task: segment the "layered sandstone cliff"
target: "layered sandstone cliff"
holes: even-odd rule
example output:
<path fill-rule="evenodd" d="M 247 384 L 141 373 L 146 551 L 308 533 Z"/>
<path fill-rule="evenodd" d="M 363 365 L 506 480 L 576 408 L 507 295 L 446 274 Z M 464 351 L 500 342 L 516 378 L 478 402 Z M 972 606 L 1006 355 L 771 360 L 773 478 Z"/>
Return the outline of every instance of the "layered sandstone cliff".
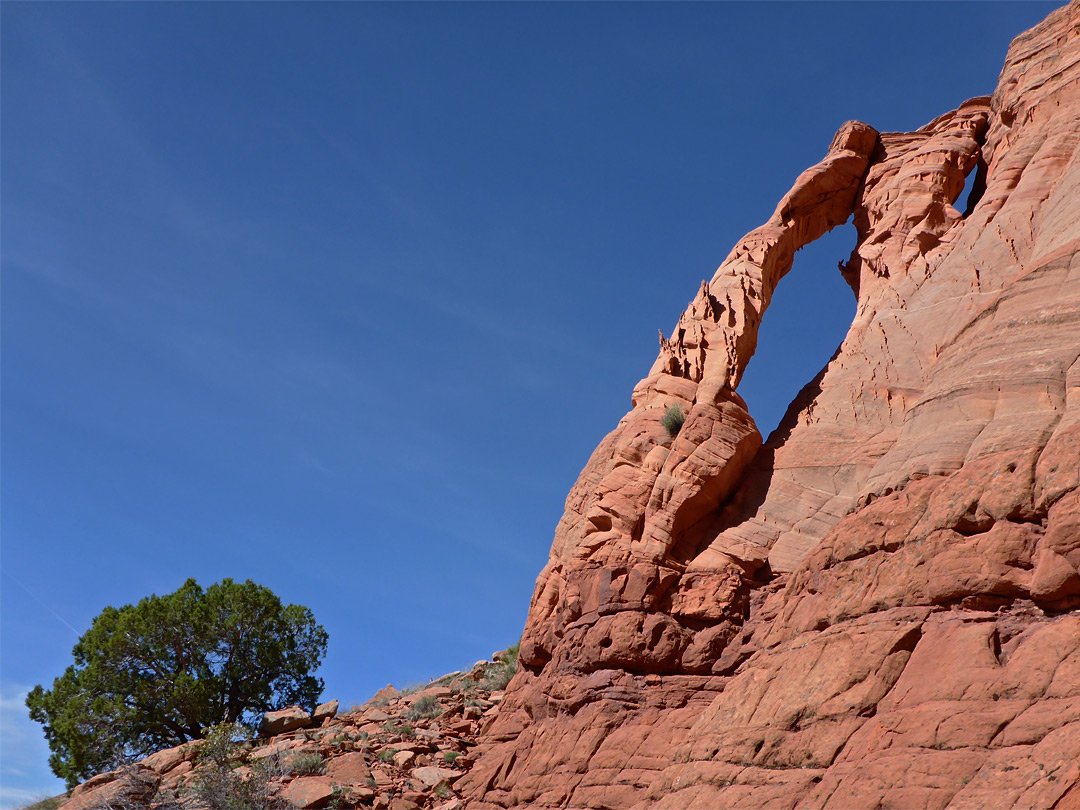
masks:
<path fill-rule="evenodd" d="M 633 397 L 633 408 L 597 449 L 571 492 L 531 606 L 517 676 L 484 736 L 476 766 L 456 785 L 477 806 L 628 807 L 1080 807 L 1080 51 L 1080 3 L 1074 2 L 1013 42 L 994 96 L 972 99 L 913 133 L 884 133 L 856 121 L 842 126 L 823 160 L 800 176 L 768 222 L 742 239 L 684 313 Z M 835 357 L 793 402 L 780 426 L 764 444 L 737 390 L 768 303 L 799 248 L 853 217 L 858 244 L 841 270 L 859 300 L 855 319 Z M 672 404 L 688 415 L 680 432 L 671 438 L 660 421 Z M 970 202 L 958 199 L 971 172 L 978 173 Z"/>

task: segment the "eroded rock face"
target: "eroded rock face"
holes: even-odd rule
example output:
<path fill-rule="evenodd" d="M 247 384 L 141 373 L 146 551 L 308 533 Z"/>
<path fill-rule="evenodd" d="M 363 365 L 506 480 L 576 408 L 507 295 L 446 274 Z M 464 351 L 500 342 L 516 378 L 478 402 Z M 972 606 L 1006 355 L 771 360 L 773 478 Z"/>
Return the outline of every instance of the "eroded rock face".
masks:
<path fill-rule="evenodd" d="M 634 389 L 633 409 L 597 449 L 568 498 L 566 514 L 558 527 L 550 562 L 541 575 L 521 652 L 521 662 L 537 667 L 565 662 L 586 670 L 614 666 L 660 673 L 681 671 L 686 652 L 694 670 L 710 671 L 709 651 L 722 649 L 727 619 L 739 619 L 745 608 L 746 584 L 767 559 L 763 546 L 736 542 L 703 558 L 698 555 L 699 524 L 730 498 L 761 446 L 761 437 L 735 387 L 753 352 L 761 317 L 777 283 L 790 268 L 796 250 L 847 219 L 878 137 L 872 127 L 852 122 L 840 129 L 825 160 L 803 174 L 768 223 L 742 239 L 709 283 L 704 283 L 669 339 L 661 339 L 661 352 L 649 376 Z M 681 407 L 687 418 L 674 437 L 661 424 L 671 406 Z"/>
<path fill-rule="evenodd" d="M 533 599 L 516 676 L 485 734 L 476 766 L 456 786 L 479 806 L 596 807 L 1080 807 L 1080 60 L 1080 3 L 1074 2 L 1013 42 L 994 97 L 972 99 L 913 133 L 881 133 L 854 121 L 841 128 L 823 161 L 802 174 L 766 224 L 745 237 L 696 295 L 633 396 L 633 409 L 595 451 L 570 495 Z M 765 445 L 736 390 L 766 308 L 796 249 L 853 216 L 858 244 L 841 270 L 859 299 L 852 327 L 833 360 L 792 404 L 779 428 Z M 660 423 L 671 404 L 686 411 L 685 425 L 671 438 Z M 971 205 L 958 199 L 971 172 L 977 174 Z"/>

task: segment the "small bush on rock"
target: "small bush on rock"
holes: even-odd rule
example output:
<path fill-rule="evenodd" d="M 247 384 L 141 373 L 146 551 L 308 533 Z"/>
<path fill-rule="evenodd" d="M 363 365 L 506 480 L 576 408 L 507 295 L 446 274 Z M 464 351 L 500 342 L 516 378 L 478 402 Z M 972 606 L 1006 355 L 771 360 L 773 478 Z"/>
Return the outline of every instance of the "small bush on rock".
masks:
<path fill-rule="evenodd" d="M 56 810 L 67 801 L 67 797 L 62 795 L 54 797 L 43 797 L 16 809 L 19 810 Z"/>
<path fill-rule="evenodd" d="M 235 769 L 244 757 L 243 742 L 251 737 L 251 730 L 239 724 L 223 723 L 205 730 L 205 739 L 200 743 L 197 757 L 198 767 L 191 784 L 190 795 L 198 806 L 207 810 L 287 810 L 291 805 L 273 795 L 272 781 L 283 775 L 275 757 L 267 757 L 251 763 L 249 773 L 241 776 Z"/>
<path fill-rule="evenodd" d="M 196 744 L 197 748 L 197 763 L 230 768 L 241 755 L 243 742 L 253 738 L 255 734 L 253 728 L 237 723 L 223 723 L 203 729 L 204 738 Z"/>
<path fill-rule="evenodd" d="M 686 419 L 686 415 L 682 407 L 676 403 L 667 408 L 664 415 L 661 420 L 661 424 L 669 435 L 673 438 L 678 435 Z"/>
<path fill-rule="evenodd" d="M 448 785 L 444 782 L 437 785 L 433 792 L 438 799 L 450 799 L 453 795 L 452 791 Z"/>
<path fill-rule="evenodd" d="M 443 710 L 435 697 L 428 696 L 422 698 L 414 703 L 407 713 L 406 718 L 411 721 L 415 721 L 423 719 L 432 719 L 442 714 Z"/>
<path fill-rule="evenodd" d="M 332 794 L 327 807 L 331 810 L 346 810 L 346 808 L 351 808 L 355 806 L 356 802 L 351 800 L 348 791 L 338 784 L 332 787 Z"/>
<path fill-rule="evenodd" d="M 287 768 L 290 774 L 307 775 L 314 775 L 323 774 L 326 769 L 326 764 L 323 756 L 316 752 L 304 752 L 294 756 L 289 760 Z"/>
<path fill-rule="evenodd" d="M 415 693 L 421 691 L 429 686 L 431 682 L 412 682 L 398 689 L 397 697 L 404 697 Z"/>
<path fill-rule="evenodd" d="M 506 688 L 516 671 L 518 663 L 519 643 L 508 648 L 500 657 L 498 661 L 485 667 L 485 675 L 479 686 L 483 689 L 490 691 L 500 691 Z"/>

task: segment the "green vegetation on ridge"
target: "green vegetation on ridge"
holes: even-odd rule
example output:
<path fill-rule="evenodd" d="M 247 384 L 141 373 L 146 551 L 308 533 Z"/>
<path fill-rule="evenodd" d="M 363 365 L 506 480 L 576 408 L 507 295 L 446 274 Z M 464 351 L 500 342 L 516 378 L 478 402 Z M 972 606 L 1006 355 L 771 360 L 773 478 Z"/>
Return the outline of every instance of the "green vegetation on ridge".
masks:
<path fill-rule="evenodd" d="M 70 787 L 94 775 L 147 756 L 152 752 L 202 737 L 204 729 L 223 723 L 231 724 L 293 703 L 313 709 L 323 689 L 322 680 L 313 676 L 326 651 L 327 635 L 306 606 L 284 605 L 272 591 L 249 580 L 242 584 L 226 579 L 204 590 L 191 578 L 173 594 L 147 597 L 135 605 L 104 609 L 73 648 L 74 661 L 48 691 L 38 684 L 26 698 L 31 719 L 42 723 L 51 750 L 50 767 Z"/>

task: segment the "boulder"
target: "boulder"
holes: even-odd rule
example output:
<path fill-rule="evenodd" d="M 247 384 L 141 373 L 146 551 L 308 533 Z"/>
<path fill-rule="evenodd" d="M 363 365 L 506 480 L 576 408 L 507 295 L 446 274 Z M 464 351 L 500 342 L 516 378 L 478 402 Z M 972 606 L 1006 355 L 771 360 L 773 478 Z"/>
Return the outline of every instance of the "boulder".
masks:
<path fill-rule="evenodd" d="M 364 754 L 360 752 L 351 752 L 334 756 L 327 761 L 326 776 L 334 782 L 357 785 L 366 785 L 372 775 Z"/>
<path fill-rule="evenodd" d="M 421 700 L 426 699 L 444 699 L 452 697 L 454 693 L 450 688 L 441 686 L 435 686 L 426 688 L 406 696 L 403 700 L 407 705 L 412 705 Z"/>
<path fill-rule="evenodd" d="M 313 724 L 321 724 L 323 721 L 334 718 L 337 714 L 339 705 L 339 701 L 336 699 L 318 705 L 311 716 Z"/>
<path fill-rule="evenodd" d="M 290 782 L 281 792 L 281 797 L 294 806 L 305 809 L 325 807 L 330 801 L 334 794 L 334 788 L 329 779 L 319 776 L 313 777 L 299 777 Z"/>
<path fill-rule="evenodd" d="M 195 747 L 190 744 L 186 744 L 161 750 L 143 759 L 141 764 L 160 775 L 165 774 L 173 769 L 186 760 L 192 759 L 195 755 Z"/>
<path fill-rule="evenodd" d="M 450 783 L 463 776 L 460 772 L 450 769 L 433 766 L 414 768 L 411 772 L 412 777 L 429 787 L 434 787 L 443 782 Z"/>
<path fill-rule="evenodd" d="M 373 696 L 368 702 L 369 705 L 374 704 L 384 704 L 399 697 L 400 693 L 392 684 L 387 684 L 387 686 L 377 692 Z"/>
<path fill-rule="evenodd" d="M 303 709 L 297 706 L 292 706 L 279 710 L 265 713 L 259 730 L 261 735 L 267 737 L 285 733 L 310 726 L 312 722 L 311 716 Z"/>
<path fill-rule="evenodd" d="M 160 776 L 151 769 L 139 763 L 127 768 L 97 775 L 73 789 L 69 798 L 61 807 L 65 810 L 93 810 L 104 807 L 140 807 L 147 806 L 156 793 L 161 780 Z"/>
<path fill-rule="evenodd" d="M 414 760 L 416 756 L 415 752 L 408 750 L 401 750 L 394 754 L 391 759 L 394 765 L 400 768 L 405 768 Z"/>

